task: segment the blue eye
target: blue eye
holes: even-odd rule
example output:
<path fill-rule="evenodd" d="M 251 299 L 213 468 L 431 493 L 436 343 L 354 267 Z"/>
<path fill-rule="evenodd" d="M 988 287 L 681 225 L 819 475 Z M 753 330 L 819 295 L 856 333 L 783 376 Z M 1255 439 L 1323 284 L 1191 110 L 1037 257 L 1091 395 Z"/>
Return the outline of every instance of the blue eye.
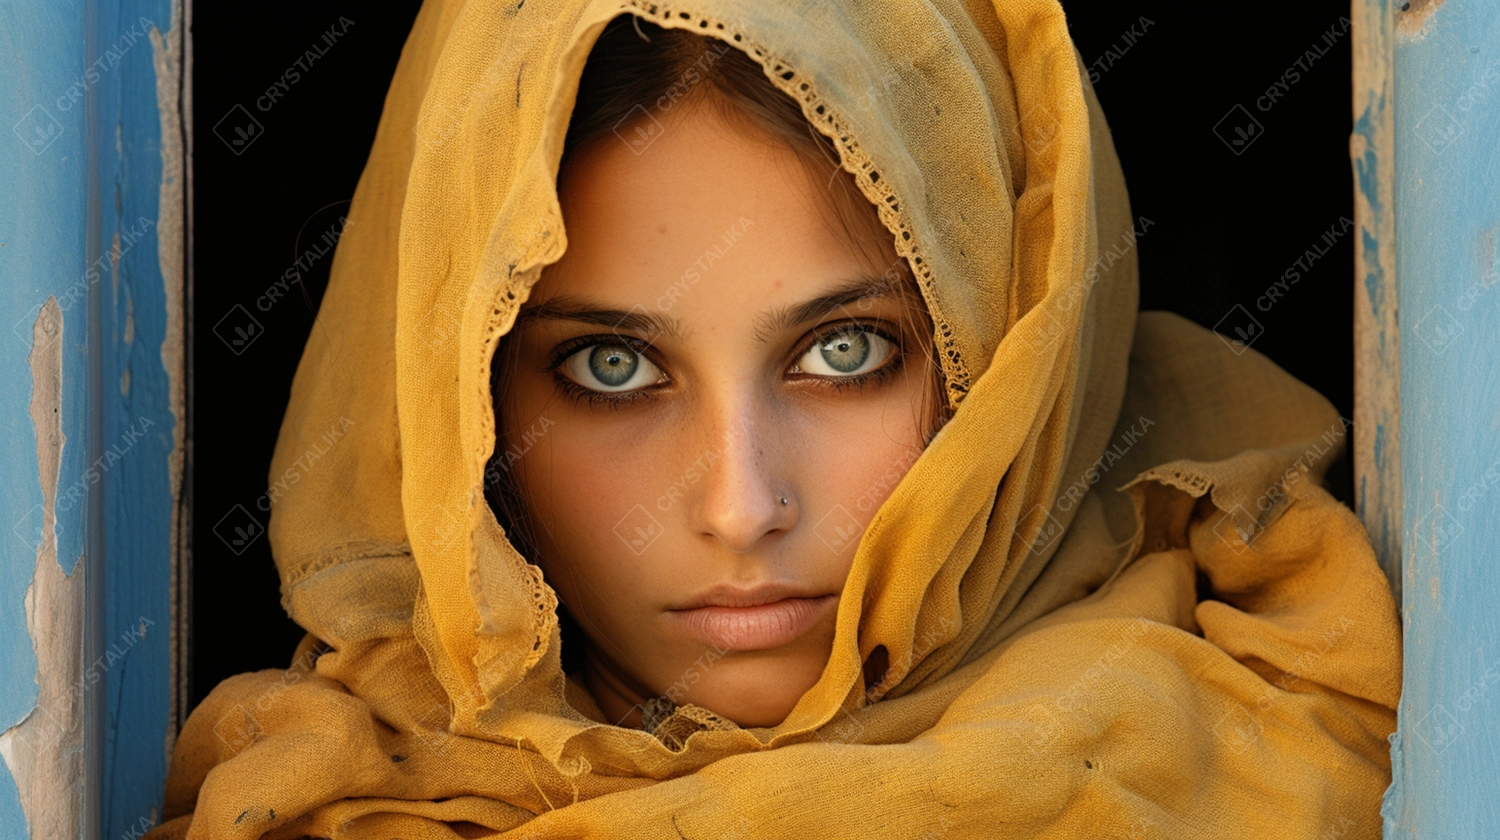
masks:
<path fill-rule="evenodd" d="M 842 377 L 860 374 L 877 368 L 889 358 L 893 349 L 893 343 L 869 329 L 855 327 L 837 331 L 820 339 L 804 354 L 797 364 L 798 371 L 810 374 L 835 377 Z"/>
<path fill-rule="evenodd" d="M 561 365 L 568 377 L 580 385 L 597 391 L 614 392 L 633 390 L 661 381 L 661 370 L 643 355 L 621 343 L 602 343 L 583 348 L 569 356 Z"/>

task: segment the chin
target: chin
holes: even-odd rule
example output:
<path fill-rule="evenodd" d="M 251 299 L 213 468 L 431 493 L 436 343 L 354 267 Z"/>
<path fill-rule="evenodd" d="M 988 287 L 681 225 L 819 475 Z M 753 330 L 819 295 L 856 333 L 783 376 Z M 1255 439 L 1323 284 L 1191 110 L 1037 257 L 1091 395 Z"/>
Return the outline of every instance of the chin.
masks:
<path fill-rule="evenodd" d="M 805 692 L 817 682 L 827 662 L 827 653 L 815 657 L 785 657 L 740 655 L 732 659 L 722 660 L 683 696 L 683 701 L 705 708 L 746 728 L 773 727 L 785 720 Z"/>

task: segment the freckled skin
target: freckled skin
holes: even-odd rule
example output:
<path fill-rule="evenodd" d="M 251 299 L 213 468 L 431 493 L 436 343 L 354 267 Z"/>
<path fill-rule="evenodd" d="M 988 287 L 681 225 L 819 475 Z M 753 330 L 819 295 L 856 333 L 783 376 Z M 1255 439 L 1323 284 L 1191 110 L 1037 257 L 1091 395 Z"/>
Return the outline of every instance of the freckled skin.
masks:
<path fill-rule="evenodd" d="M 639 725 L 638 703 L 659 695 L 697 704 L 747 726 L 775 726 L 819 678 L 831 649 L 836 609 L 800 638 L 779 648 L 723 653 L 685 636 L 666 612 L 717 584 L 787 583 L 810 596 L 840 593 L 855 552 L 853 543 L 836 552 L 824 538 L 851 517 L 862 530 L 890 490 L 889 469 L 903 470 L 921 445 L 923 399 L 932 399 L 930 338 L 895 296 L 875 297 L 756 339 L 757 315 L 823 295 L 872 268 L 832 226 L 816 182 L 793 153 L 770 137 L 697 101 L 675 110 L 663 135 L 639 156 L 610 136 L 578 151 L 559 181 L 569 249 L 536 283 L 528 307 L 562 294 L 583 295 L 608 308 L 658 310 L 657 299 L 736 224 L 745 231 L 665 313 L 683 322 L 685 338 L 658 336 L 652 345 L 668 383 L 653 398 L 622 405 L 590 405 L 564 395 L 546 364 L 554 348 L 573 338 L 611 333 L 608 327 L 540 318 L 517 329 L 515 374 L 501 410 L 507 428 L 526 428 L 544 415 L 555 424 L 513 468 L 533 524 L 542 571 L 588 636 L 585 682 L 610 720 Z M 883 324 L 907 348 L 899 370 L 886 380 L 837 390 L 794 369 L 817 329 L 855 317 Z M 615 531 L 654 520 L 661 532 L 638 554 Z M 867 232 L 891 263 L 897 258 L 884 228 Z"/>

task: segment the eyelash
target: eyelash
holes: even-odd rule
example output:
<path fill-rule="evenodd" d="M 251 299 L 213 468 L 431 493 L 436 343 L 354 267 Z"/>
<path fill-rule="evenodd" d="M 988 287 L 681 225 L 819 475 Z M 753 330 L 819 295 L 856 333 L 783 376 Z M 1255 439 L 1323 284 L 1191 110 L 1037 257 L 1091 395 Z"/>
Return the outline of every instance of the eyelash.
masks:
<path fill-rule="evenodd" d="M 821 382 L 838 394 L 851 387 L 860 388 L 881 382 L 898 372 L 905 360 L 905 349 L 900 339 L 873 323 L 855 320 L 834 323 L 817 332 L 801 345 L 794 358 L 799 359 L 813 348 L 840 334 L 860 331 L 872 333 L 888 341 L 893 348 L 890 357 L 876 369 L 860 374 L 841 377 L 827 377 L 814 374 L 800 374 L 814 381 Z"/>
<path fill-rule="evenodd" d="M 626 392 L 603 392 L 588 388 L 574 381 L 560 371 L 562 364 L 576 352 L 605 341 L 620 341 L 634 351 L 650 358 L 649 345 L 641 340 L 612 334 L 582 336 L 563 343 L 554 350 L 544 371 L 551 373 L 561 392 L 576 404 L 617 409 L 640 402 L 655 399 L 656 387 L 650 386 Z M 850 387 L 861 388 L 884 381 L 899 371 L 905 361 L 905 348 L 899 339 L 872 323 L 854 320 L 829 325 L 815 333 L 803 342 L 792 358 L 799 359 L 814 347 L 840 334 L 857 331 L 871 332 L 890 342 L 893 348 L 890 359 L 876 369 L 860 374 L 843 377 L 828 377 L 812 374 L 800 374 L 809 381 L 817 381 L 839 393 Z M 660 368 L 666 369 L 657 359 L 650 360 Z"/>
<path fill-rule="evenodd" d="M 563 343 L 555 349 L 544 370 L 551 373 L 561 392 L 576 404 L 586 404 L 592 407 L 606 407 L 618 409 L 630 404 L 654 398 L 654 387 L 650 386 L 625 392 L 603 392 L 588 388 L 576 382 L 561 372 L 561 365 L 575 353 L 606 341 L 622 343 L 637 353 L 651 358 L 645 350 L 650 346 L 645 342 L 634 338 L 612 334 L 582 336 Z M 650 358 L 654 365 L 661 366 L 656 359 Z"/>

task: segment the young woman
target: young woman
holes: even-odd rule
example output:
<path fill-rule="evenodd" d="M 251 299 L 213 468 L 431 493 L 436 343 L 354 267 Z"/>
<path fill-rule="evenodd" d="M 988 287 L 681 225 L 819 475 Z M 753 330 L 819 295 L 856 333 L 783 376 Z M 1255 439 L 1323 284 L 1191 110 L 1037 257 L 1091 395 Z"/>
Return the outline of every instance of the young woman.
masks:
<path fill-rule="evenodd" d="M 428 2 L 407 45 L 278 444 L 277 461 L 293 460 L 332 427 L 343 436 L 275 506 L 271 532 L 288 612 L 310 632 L 291 669 L 228 679 L 190 718 L 176 747 L 160 837 L 1328 837 L 1377 837 L 1400 683 L 1394 603 L 1357 520 L 1318 486 L 1349 426 L 1322 398 L 1269 363 L 1171 315 L 1136 315 L 1134 246 L 1152 222 L 1131 218 L 1112 144 L 1054 1 L 979 5 L 701 3 L 690 9 L 640 2 L 460 3 Z"/>
<path fill-rule="evenodd" d="M 830 653 L 839 598 L 858 534 L 937 428 L 947 406 L 922 297 L 873 208 L 838 164 L 835 151 L 747 55 L 698 35 L 619 18 L 602 34 L 586 67 L 563 152 L 558 188 L 571 247 L 545 270 L 497 353 L 495 385 L 501 433 L 489 474 L 502 526 L 525 555 L 540 566 L 578 631 L 563 634 L 564 657 L 578 651 L 578 672 L 608 721 L 640 726 L 642 714 L 692 702 L 742 725 L 775 726 L 816 681 Z M 631 111 L 640 103 L 662 103 L 648 136 L 637 135 Z"/>

